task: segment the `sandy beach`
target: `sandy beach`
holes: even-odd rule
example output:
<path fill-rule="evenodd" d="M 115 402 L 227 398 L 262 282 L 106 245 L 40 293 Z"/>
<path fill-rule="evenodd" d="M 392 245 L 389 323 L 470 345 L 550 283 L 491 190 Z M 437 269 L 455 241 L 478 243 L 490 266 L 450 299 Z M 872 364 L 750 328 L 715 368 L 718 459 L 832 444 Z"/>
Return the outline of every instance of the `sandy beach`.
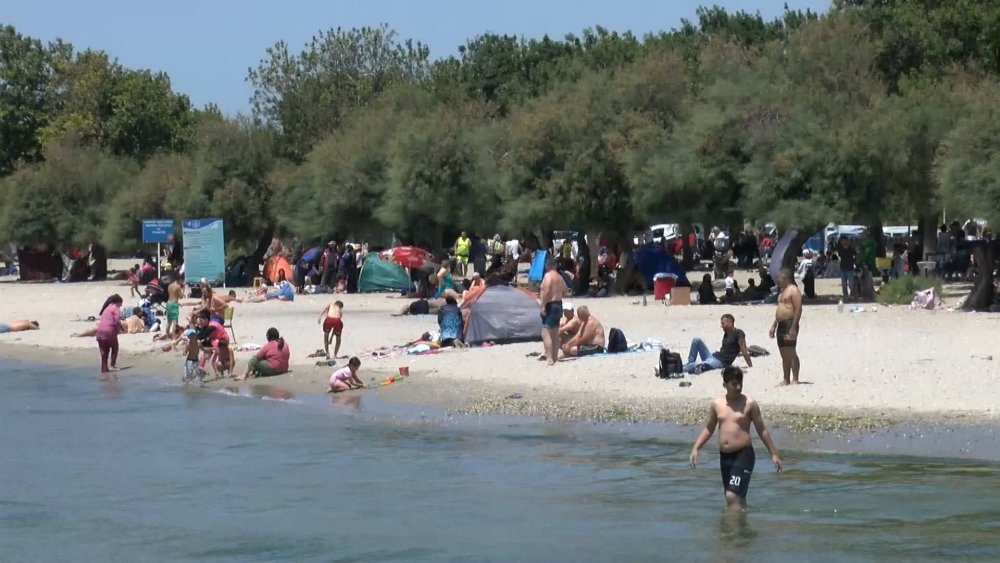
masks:
<path fill-rule="evenodd" d="M 874 428 L 895 422 L 923 419 L 987 422 L 999 419 L 995 402 L 987 399 L 1000 382 L 1000 362 L 991 333 L 1000 315 L 946 311 L 910 311 L 903 307 L 863 307 L 866 311 L 838 313 L 836 305 L 805 305 L 799 347 L 804 385 L 780 388 L 781 367 L 774 343 L 767 338 L 773 305 L 665 306 L 649 298 L 647 307 L 635 296 L 599 299 L 572 299 L 577 306 L 586 303 L 607 328 L 621 328 L 631 343 L 654 338 L 686 357 L 691 337 L 702 336 L 713 350 L 721 343 L 720 315 L 731 312 L 749 341 L 772 352 L 771 356 L 756 358 L 745 379 L 745 390 L 785 425 L 822 430 L 828 427 Z M 378 390 L 396 400 L 445 408 L 456 412 L 518 414 L 602 420 L 660 420 L 694 423 L 702 417 L 706 400 L 722 391 L 719 372 L 688 376 L 689 386 L 653 377 L 658 354 L 649 352 L 574 359 L 549 368 L 528 354 L 541 350 L 538 342 L 376 359 L 363 357 L 362 380 L 381 380 L 407 365 L 412 375 L 407 381 Z M 73 284 L 2 284 L 1 320 L 30 319 L 39 321 L 42 330 L 0 335 L 4 355 L 46 362 L 93 364 L 96 376 L 99 357 L 93 338 L 71 338 L 69 334 L 89 327 L 107 294 L 128 294 L 128 287 L 117 282 Z M 292 349 L 292 372 L 265 382 L 299 393 L 324 393 L 331 369 L 306 356 L 322 347 L 322 333 L 316 317 L 331 295 L 300 296 L 292 303 L 237 304 L 234 323 L 238 344 L 263 343 L 267 328 L 277 327 Z M 381 346 L 407 343 L 436 328 L 435 316 L 390 316 L 407 301 L 384 294 L 353 294 L 335 297 L 345 302 L 343 354 L 356 355 Z M 122 377 L 151 373 L 182 376 L 180 352 L 163 352 L 150 334 L 121 335 L 122 365 L 133 366 Z M 237 352 L 237 368 L 242 371 L 251 352 Z M 819 291 L 832 295 L 835 283 L 824 279 Z"/>

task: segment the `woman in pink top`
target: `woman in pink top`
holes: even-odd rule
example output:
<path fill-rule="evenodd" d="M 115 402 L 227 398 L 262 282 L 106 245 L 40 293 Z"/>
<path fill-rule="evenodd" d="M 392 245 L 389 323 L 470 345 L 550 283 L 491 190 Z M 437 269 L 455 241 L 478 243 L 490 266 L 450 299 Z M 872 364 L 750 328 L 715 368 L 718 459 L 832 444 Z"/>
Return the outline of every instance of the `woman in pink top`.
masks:
<path fill-rule="evenodd" d="M 118 372 L 117 359 L 119 349 L 118 334 L 120 330 L 120 308 L 123 303 L 122 296 L 115 294 L 108 298 L 102 307 L 96 335 L 101 357 L 101 373 Z"/>
<path fill-rule="evenodd" d="M 278 330 L 272 327 L 268 329 L 266 336 L 268 342 L 261 349 L 248 363 L 248 368 L 245 374 L 236 380 L 241 380 L 252 377 L 268 377 L 282 374 L 288 371 L 290 353 L 289 348 L 284 339 L 280 337 Z"/>

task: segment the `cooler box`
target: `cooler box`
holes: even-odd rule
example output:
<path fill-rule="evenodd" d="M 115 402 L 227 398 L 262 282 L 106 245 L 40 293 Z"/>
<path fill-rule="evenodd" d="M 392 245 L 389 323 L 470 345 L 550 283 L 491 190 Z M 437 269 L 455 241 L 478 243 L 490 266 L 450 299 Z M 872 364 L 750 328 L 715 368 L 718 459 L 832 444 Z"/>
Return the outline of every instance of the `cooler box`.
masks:
<path fill-rule="evenodd" d="M 691 293 L 691 287 L 673 287 L 670 293 L 671 297 L 671 306 L 680 305 L 685 306 L 690 305 Z"/>
<path fill-rule="evenodd" d="M 669 277 L 654 279 L 653 291 L 655 300 L 664 300 L 668 294 L 670 294 L 675 284 L 675 279 Z"/>

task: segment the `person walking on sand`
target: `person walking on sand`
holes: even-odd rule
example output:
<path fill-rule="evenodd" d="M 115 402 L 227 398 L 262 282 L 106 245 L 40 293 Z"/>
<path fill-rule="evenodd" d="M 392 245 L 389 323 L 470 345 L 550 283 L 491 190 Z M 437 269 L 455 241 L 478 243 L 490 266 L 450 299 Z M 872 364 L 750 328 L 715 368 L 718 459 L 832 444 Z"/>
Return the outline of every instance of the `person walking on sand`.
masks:
<path fill-rule="evenodd" d="M 335 337 L 334 358 L 340 358 L 339 353 L 343 328 L 342 314 L 344 305 L 339 299 L 327 305 L 322 311 L 316 323 L 322 322 L 322 327 L 324 335 L 324 351 L 327 360 L 331 359 L 329 348 L 331 339 Z"/>
<path fill-rule="evenodd" d="M 696 468 L 700 449 L 711 437 L 717 427 L 719 432 L 720 466 L 727 509 L 733 511 L 747 510 L 746 498 L 755 463 L 755 456 L 751 439 L 750 428 L 751 422 L 768 451 L 777 472 L 782 472 L 782 463 L 775 446 L 765 425 L 759 405 L 756 401 L 742 393 L 743 372 L 739 367 L 729 366 L 722 371 L 723 385 L 726 390 L 726 395 L 713 399 L 710 403 L 708 420 L 695 442 L 689 457 L 690 467 Z"/>
<path fill-rule="evenodd" d="M 554 258 L 547 258 L 545 265 L 546 272 L 541 282 L 540 295 L 542 330 L 541 334 L 544 347 L 544 352 L 540 359 L 545 360 L 549 366 L 554 365 L 559 356 L 560 347 L 559 330 L 560 321 L 563 315 L 562 301 L 567 289 L 564 279 L 557 269 Z"/>
<path fill-rule="evenodd" d="M 102 378 L 107 377 L 107 373 L 118 372 L 117 361 L 119 349 L 118 334 L 121 326 L 120 322 L 120 308 L 124 302 L 119 294 L 112 294 L 105 302 L 100 311 L 98 327 L 95 336 L 99 347 L 101 358 L 101 370 Z"/>
<path fill-rule="evenodd" d="M 337 393 L 355 389 L 365 388 L 365 384 L 358 377 L 357 372 L 361 364 L 360 360 L 356 357 L 351 357 L 347 366 L 336 371 L 330 376 L 328 393 Z"/>
<path fill-rule="evenodd" d="M 790 269 L 785 268 L 780 271 L 778 280 L 779 292 L 775 314 L 775 319 L 769 332 L 769 338 L 777 338 L 777 344 L 782 361 L 783 375 L 782 385 L 799 384 L 800 361 L 796 349 L 802 311 L 802 296 L 794 281 L 794 275 Z"/>

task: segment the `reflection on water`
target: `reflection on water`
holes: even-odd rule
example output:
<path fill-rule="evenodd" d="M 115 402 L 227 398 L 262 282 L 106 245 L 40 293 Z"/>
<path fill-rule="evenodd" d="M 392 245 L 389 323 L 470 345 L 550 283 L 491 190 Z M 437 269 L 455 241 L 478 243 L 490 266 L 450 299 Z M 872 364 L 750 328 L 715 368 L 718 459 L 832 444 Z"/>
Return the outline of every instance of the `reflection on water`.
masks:
<path fill-rule="evenodd" d="M 991 492 L 1000 475 L 997 464 L 953 460 L 782 452 L 788 464 L 782 474 L 759 470 L 749 490 L 750 513 L 726 513 L 716 453 L 706 448 L 699 470 L 687 467 L 690 442 L 666 441 L 652 434 L 581 424 L 548 424 L 499 418 L 433 419 L 401 414 L 368 393 L 299 398 L 271 385 L 232 386 L 223 393 L 128 377 L 111 386 L 66 370 L 25 370 L 14 365 L 0 382 L 0 471 L 6 486 L 0 490 L 0 551 L 5 561 L 64 559 L 69 552 L 78 560 L 283 560 L 454 561 L 487 560 L 572 561 L 746 561 L 999 560 L 1000 508 Z"/>

